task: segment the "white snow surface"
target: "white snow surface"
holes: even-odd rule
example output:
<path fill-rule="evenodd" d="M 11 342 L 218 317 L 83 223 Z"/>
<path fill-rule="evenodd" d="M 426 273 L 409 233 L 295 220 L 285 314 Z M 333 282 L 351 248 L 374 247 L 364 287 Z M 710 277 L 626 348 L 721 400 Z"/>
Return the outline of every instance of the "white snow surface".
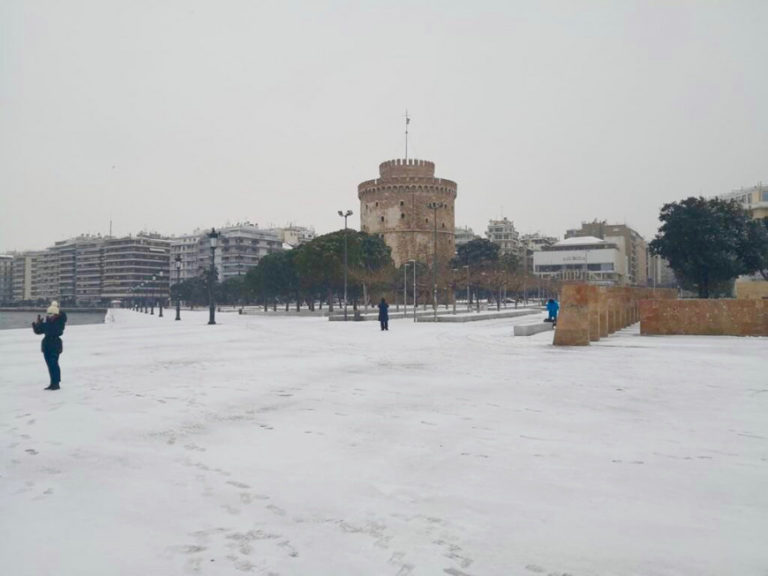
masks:
<path fill-rule="evenodd" d="M 239 574 L 322 575 L 767 575 L 768 571 L 768 338 L 642 337 L 634 326 L 584 348 L 553 348 L 552 332 L 514 338 L 513 325 L 531 317 L 460 324 L 421 324 L 393 319 L 387 333 L 371 322 L 332 322 L 319 318 L 258 317 L 219 313 L 217 326 L 206 326 L 207 312 L 184 312 L 182 321 L 114 309 L 105 325 L 69 326 L 64 336 L 62 391 L 50 392 L 38 337 L 29 329 L 0 331 L 0 573 L 10 576 Z"/>

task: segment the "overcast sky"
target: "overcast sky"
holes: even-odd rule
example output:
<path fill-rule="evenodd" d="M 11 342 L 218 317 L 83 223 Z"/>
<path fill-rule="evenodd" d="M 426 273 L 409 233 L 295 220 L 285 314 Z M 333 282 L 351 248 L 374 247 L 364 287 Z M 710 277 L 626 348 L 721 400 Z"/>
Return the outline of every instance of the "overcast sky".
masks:
<path fill-rule="evenodd" d="M 110 214 L 116 236 L 150 230 L 172 235 L 247 219 L 262 227 L 295 223 L 325 233 L 343 226 L 336 210 L 353 209 L 352 227 L 359 228 L 357 184 L 377 176 L 380 161 L 404 156 L 404 111 L 412 115 L 409 156 L 435 161 L 438 176 L 457 181 L 456 223 L 483 234 L 490 218 L 509 217 L 521 233 L 540 231 L 554 236 L 593 218 L 627 223 L 649 238 L 655 233 L 660 205 L 692 195 L 711 195 L 768 180 L 768 1 L 660 1 L 464 2 L 216 1 L 0 0 L 0 250 L 37 249 L 81 233 L 108 233 Z"/>

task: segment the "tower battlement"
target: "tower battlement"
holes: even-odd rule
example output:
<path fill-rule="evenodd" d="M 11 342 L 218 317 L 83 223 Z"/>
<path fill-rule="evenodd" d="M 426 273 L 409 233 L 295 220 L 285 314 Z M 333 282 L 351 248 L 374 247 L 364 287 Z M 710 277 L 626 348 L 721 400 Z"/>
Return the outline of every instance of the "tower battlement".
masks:
<path fill-rule="evenodd" d="M 434 177 L 435 170 L 435 166 L 433 162 L 419 159 L 396 159 L 382 162 L 379 167 L 380 178 L 406 177 Z"/>

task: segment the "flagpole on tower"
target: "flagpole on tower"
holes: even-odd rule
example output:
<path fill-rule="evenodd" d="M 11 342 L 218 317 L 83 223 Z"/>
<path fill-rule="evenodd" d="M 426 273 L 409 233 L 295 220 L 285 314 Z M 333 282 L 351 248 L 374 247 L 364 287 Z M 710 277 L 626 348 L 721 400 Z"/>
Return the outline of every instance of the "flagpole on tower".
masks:
<path fill-rule="evenodd" d="M 409 118 L 407 109 L 406 108 L 405 117 L 405 159 L 407 162 L 408 156 L 408 126 L 410 122 L 410 118 Z"/>

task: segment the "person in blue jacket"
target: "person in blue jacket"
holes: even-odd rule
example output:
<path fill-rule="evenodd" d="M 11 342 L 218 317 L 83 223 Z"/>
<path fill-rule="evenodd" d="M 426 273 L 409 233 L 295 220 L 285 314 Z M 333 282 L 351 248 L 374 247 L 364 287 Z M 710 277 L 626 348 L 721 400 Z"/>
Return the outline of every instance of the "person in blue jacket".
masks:
<path fill-rule="evenodd" d="M 547 321 L 555 323 L 556 322 L 559 309 L 559 303 L 554 299 L 550 298 L 547 303 L 546 308 L 548 312 L 548 317 Z"/>
<path fill-rule="evenodd" d="M 383 297 L 378 305 L 379 312 L 378 317 L 382 331 L 387 330 L 388 332 L 388 309 L 389 305 Z"/>
<path fill-rule="evenodd" d="M 66 313 L 60 310 L 57 302 L 53 301 L 47 310 L 47 314 L 45 320 L 38 315 L 36 322 L 32 322 L 32 327 L 35 334 L 43 334 L 44 336 L 41 345 L 41 349 L 49 372 L 50 380 L 50 385 L 44 390 L 60 390 L 61 373 L 59 363 L 59 357 L 63 350 L 63 344 L 61 339 L 67 319 Z"/>

